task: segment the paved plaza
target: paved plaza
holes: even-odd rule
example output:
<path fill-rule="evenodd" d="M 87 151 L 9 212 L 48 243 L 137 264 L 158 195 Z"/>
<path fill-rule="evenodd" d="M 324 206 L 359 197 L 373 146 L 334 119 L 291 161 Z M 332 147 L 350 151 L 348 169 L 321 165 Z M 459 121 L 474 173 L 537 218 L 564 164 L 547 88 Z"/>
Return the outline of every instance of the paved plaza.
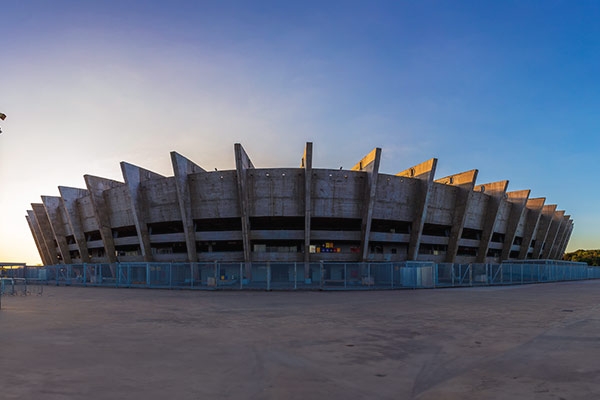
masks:
<path fill-rule="evenodd" d="M 338 292 L 223 292 L 43 286 L 43 295 L 3 296 L 0 314 L 0 399 L 12 399 L 324 399 L 559 399 L 571 400 L 600 398 L 600 280 L 516 286 L 421 290 Z"/>

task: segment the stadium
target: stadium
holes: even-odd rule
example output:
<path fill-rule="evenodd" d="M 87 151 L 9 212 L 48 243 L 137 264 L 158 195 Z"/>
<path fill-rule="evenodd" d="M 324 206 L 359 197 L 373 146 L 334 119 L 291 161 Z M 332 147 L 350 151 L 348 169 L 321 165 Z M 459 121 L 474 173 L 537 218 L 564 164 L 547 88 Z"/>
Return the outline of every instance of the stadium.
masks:
<path fill-rule="evenodd" d="M 561 260 L 573 229 L 573 219 L 544 198 L 529 198 L 530 190 L 508 191 L 508 180 L 477 185 L 477 169 L 435 179 L 437 159 L 431 159 L 393 175 L 380 173 L 381 149 L 376 147 L 350 169 L 313 168 L 313 146 L 310 142 L 305 145 L 299 168 L 256 168 L 240 143 L 234 145 L 235 170 L 208 171 L 176 152 L 170 152 L 174 175 L 167 177 L 125 162 L 121 163 L 123 182 L 90 175 L 84 175 L 86 188 L 58 187 L 60 196 L 41 196 L 41 203 L 33 203 L 26 217 L 42 261 L 46 265 L 107 264 L 145 262 L 168 263 L 239 263 L 245 265 L 243 275 L 250 280 L 256 263 L 290 263 L 306 266 L 297 272 L 307 280 L 311 278 L 310 264 L 322 262 L 362 263 L 423 261 L 437 263 L 498 263 L 522 260 Z"/>

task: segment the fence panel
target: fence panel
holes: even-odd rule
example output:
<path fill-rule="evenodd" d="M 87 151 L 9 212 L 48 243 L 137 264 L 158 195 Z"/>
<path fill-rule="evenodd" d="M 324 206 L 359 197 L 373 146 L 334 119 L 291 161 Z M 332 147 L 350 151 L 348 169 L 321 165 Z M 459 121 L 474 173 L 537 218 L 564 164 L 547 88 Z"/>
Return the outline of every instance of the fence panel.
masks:
<path fill-rule="evenodd" d="M 489 279 L 488 264 L 469 264 L 472 270 L 471 277 L 472 281 L 471 282 L 472 285 L 489 285 Z"/>
<path fill-rule="evenodd" d="M 369 274 L 372 279 L 372 283 L 371 287 L 375 289 L 392 289 L 394 286 L 394 265 L 391 263 L 370 263 L 368 266 L 370 270 Z"/>
<path fill-rule="evenodd" d="M 452 263 L 440 263 L 436 265 L 437 272 L 436 273 L 436 286 L 441 287 L 450 287 L 454 286 L 454 280 L 455 276 Z"/>
<path fill-rule="evenodd" d="M 504 279 L 503 272 L 503 268 L 502 264 L 496 265 L 498 264 L 489 264 L 488 271 L 489 275 L 488 276 L 488 281 L 490 285 L 501 285 L 505 283 L 503 280 Z"/>
<path fill-rule="evenodd" d="M 215 268 L 216 283 L 215 287 L 222 289 L 239 289 L 241 285 L 244 274 L 243 267 L 243 263 L 218 263 Z"/>
<path fill-rule="evenodd" d="M 270 264 L 265 262 L 266 263 L 252 263 L 251 268 L 252 273 L 251 278 L 244 287 L 245 288 L 261 290 L 270 290 L 270 273 Z"/>
<path fill-rule="evenodd" d="M 345 289 L 360 290 L 378 288 L 388 288 L 392 286 L 393 282 L 393 275 L 390 264 L 360 263 L 321 263 L 321 288 L 334 290 L 339 289 Z"/>
<path fill-rule="evenodd" d="M 303 282 L 298 281 L 297 286 L 298 289 L 320 289 L 322 282 L 322 263 L 298 263 L 296 268 L 304 268 L 304 277 Z"/>
<path fill-rule="evenodd" d="M 472 286 L 472 270 L 470 264 L 454 264 L 453 269 L 454 267 L 454 286 Z"/>
<path fill-rule="evenodd" d="M 348 285 L 347 275 L 348 273 L 348 264 L 344 263 L 322 263 L 321 280 L 321 289 L 346 289 Z M 361 277 L 361 266 L 357 264 L 350 264 L 355 271 L 357 271 L 357 276 Z"/>
<path fill-rule="evenodd" d="M 5 277 L 0 279 L 0 295 L 23 296 L 32 294 L 41 295 L 43 292 L 43 287 L 38 280 L 32 279 L 13 277 Z"/>
<path fill-rule="evenodd" d="M 135 287 L 144 287 L 149 285 L 149 281 L 148 264 L 144 263 L 122 263 L 119 267 L 119 271 L 118 275 L 117 284 L 118 286 Z"/>
<path fill-rule="evenodd" d="M 437 274 L 438 269 L 434 263 L 428 263 L 407 262 L 400 268 L 401 282 L 401 287 L 406 288 L 432 288 L 436 286 L 436 280 L 440 280 Z"/>
<path fill-rule="evenodd" d="M 166 288 L 171 287 L 171 263 L 149 263 L 147 269 L 148 267 L 148 278 L 147 280 L 150 287 L 161 288 Z"/>

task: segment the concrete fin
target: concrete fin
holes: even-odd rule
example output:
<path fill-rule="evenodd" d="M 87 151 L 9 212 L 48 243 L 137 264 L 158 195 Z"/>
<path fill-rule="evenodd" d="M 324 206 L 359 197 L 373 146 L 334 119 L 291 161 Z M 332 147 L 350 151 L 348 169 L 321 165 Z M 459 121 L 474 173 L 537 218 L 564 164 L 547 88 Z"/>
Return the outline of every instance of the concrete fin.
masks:
<path fill-rule="evenodd" d="M 58 255 L 54 241 L 55 240 L 53 232 L 51 228 L 51 224 L 46 213 L 45 206 L 41 203 L 32 203 L 31 205 L 37 221 L 44 244 L 50 260 L 50 264 L 58 264 Z"/>
<path fill-rule="evenodd" d="M 250 227 L 248 205 L 249 202 L 246 175 L 246 171 L 249 169 L 254 169 L 254 166 L 240 143 L 235 143 L 234 148 L 237 178 L 238 196 L 242 229 L 242 236 L 246 277 L 251 278 L 252 273 L 251 264 L 250 231 Z"/>
<path fill-rule="evenodd" d="M 524 190 L 508 192 L 507 195 L 507 200 L 513 203 L 521 204 L 525 205 L 530 194 L 530 189 L 526 189 Z"/>
<path fill-rule="evenodd" d="M 562 257 L 565 254 L 572 232 L 574 228 L 574 223 L 572 219 L 570 219 L 567 224 L 566 232 L 565 235 L 561 248 L 559 255 Z"/>
<path fill-rule="evenodd" d="M 507 179 L 502 181 L 488 183 L 477 185 L 475 185 L 473 190 L 476 192 L 481 192 L 495 197 L 499 196 L 503 197 L 508 187 L 509 182 Z"/>
<path fill-rule="evenodd" d="M 29 227 L 37 249 L 41 259 L 43 260 L 41 254 L 42 254 L 41 249 L 38 242 L 33 225 L 33 224 L 29 216 L 27 215 L 26 214 L 25 218 Z"/>
<path fill-rule="evenodd" d="M 381 161 L 381 148 L 375 148 L 356 165 L 351 169 L 355 170 L 359 170 L 367 172 L 368 179 L 367 190 L 365 194 L 365 200 L 366 207 L 364 207 L 363 212 L 361 230 L 361 239 L 362 261 L 366 261 L 368 256 L 369 244 L 372 221 L 372 217 L 375 203 L 377 188 L 378 175 Z"/>
<path fill-rule="evenodd" d="M 313 142 L 306 142 L 305 148 L 301 162 L 301 166 L 304 170 L 304 175 L 305 179 L 304 184 L 304 203 L 305 207 L 304 214 L 305 218 L 304 235 L 304 241 L 305 249 L 309 249 L 311 241 L 311 228 L 312 206 L 312 170 L 313 148 Z M 305 261 L 304 269 L 305 279 L 310 278 L 310 252 L 305 250 L 304 253 L 304 263 Z"/>
<path fill-rule="evenodd" d="M 527 208 L 541 212 L 543 207 L 546 200 L 547 199 L 543 197 L 541 198 L 532 198 L 527 200 L 527 205 L 526 203 Z"/>
<path fill-rule="evenodd" d="M 473 191 L 484 193 L 488 196 L 490 196 L 484 218 L 482 232 L 476 260 L 478 262 L 485 262 L 489 248 L 489 245 L 493 234 L 501 204 L 506 194 L 506 191 L 508 187 L 508 180 L 500 181 L 478 185 L 474 187 Z"/>
<path fill-rule="evenodd" d="M 535 237 L 536 242 L 533 253 L 533 258 L 538 259 L 542 256 L 542 251 L 545 246 L 545 244 L 548 234 L 554 213 L 556 211 L 557 205 L 555 204 L 551 204 L 542 206 L 542 213 L 540 217 L 539 224 Z"/>
<path fill-rule="evenodd" d="M 60 208 L 62 205 L 61 198 L 57 196 L 41 196 L 44 207 L 50 223 L 50 227 L 52 231 L 58 247 L 58 251 L 60 252 L 63 262 L 70 265 L 72 262 L 66 239 L 67 234 L 64 229 L 64 225 L 66 221 L 63 220 Z"/>
<path fill-rule="evenodd" d="M 77 205 L 77 199 L 88 197 L 90 194 L 88 190 L 84 189 L 60 186 L 59 185 L 59 190 L 61 197 L 63 206 L 65 207 L 67 217 L 76 243 L 79 249 L 82 262 L 89 262 L 91 261 L 87 247 L 87 243 L 85 237 L 82 227 L 81 219 Z"/>
<path fill-rule="evenodd" d="M 400 176 L 419 179 L 420 180 L 419 197 L 416 202 L 417 206 L 414 215 L 413 227 L 410 234 L 409 244 L 407 258 L 409 260 L 417 260 L 418 254 L 421 241 L 424 224 L 427 217 L 427 210 L 434 180 L 437 163 L 437 158 L 433 158 L 396 174 L 396 176 Z"/>
<path fill-rule="evenodd" d="M 526 208 L 526 228 L 524 232 L 521 248 L 519 254 L 519 259 L 524 259 L 526 258 L 538 228 L 542 209 L 546 199 L 544 198 L 528 198 L 525 206 Z"/>
<path fill-rule="evenodd" d="M 469 186 L 474 187 L 478 172 L 477 168 L 472 170 L 467 171 L 460 173 L 454 174 L 446 177 L 434 180 L 436 183 L 452 185 L 453 186 Z"/>
<path fill-rule="evenodd" d="M 562 249 L 565 237 L 567 233 L 569 226 L 570 219 L 570 215 L 564 215 L 559 229 L 556 236 L 554 243 L 553 248 L 550 254 L 550 258 L 553 259 L 562 258 Z"/>
<path fill-rule="evenodd" d="M 154 179 L 161 179 L 166 178 L 161 175 L 126 162 L 121 162 L 121 167 L 125 182 L 129 189 L 130 205 L 133 212 L 132 214 L 138 237 L 139 242 L 141 246 L 141 251 L 145 262 L 153 261 L 151 248 L 149 231 L 144 217 L 145 213 L 142 207 L 146 203 L 142 197 L 140 189 L 142 182 Z"/>
<path fill-rule="evenodd" d="M 505 238 L 501 254 L 501 259 L 504 260 L 510 258 L 511 251 L 520 221 L 525 217 L 526 204 L 531 190 L 526 189 L 512 192 L 508 192 L 506 200 L 512 204 L 510 211 L 505 234 Z"/>
<path fill-rule="evenodd" d="M 199 166 L 187 158 L 174 151 L 170 153 L 173 168 L 175 175 L 186 175 L 203 172 L 207 172 L 203 168 Z"/>
<path fill-rule="evenodd" d="M 178 200 L 186 241 L 186 245 L 188 257 L 191 262 L 197 262 L 198 258 L 196 248 L 194 225 L 192 217 L 192 211 L 190 193 L 188 183 L 188 175 L 205 172 L 206 171 L 186 158 L 175 152 L 171 152 L 171 157 L 174 173 Z"/>
<path fill-rule="evenodd" d="M 437 158 L 433 158 L 424 162 L 397 173 L 396 176 L 398 176 L 428 180 L 433 179 L 435 172 L 437 164 Z"/>
<path fill-rule="evenodd" d="M 59 186 L 58 188 L 60 194 L 64 202 L 66 198 L 66 200 L 71 201 L 88 196 L 90 192 L 86 189 L 77 188 L 71 187 Z"/>
<path fill-rule="evenodd" d="M 165 178 L 164 176 L 149 170 L 140 167 L 126 162 L 122 162 L 120 163 L 124 179 L 127 184 L 132 184 L 136 185 L 142 182 L 153 179 L 158 179 Z"/>
<path fill-rule="evenodd" d="M 246 170 L 247 169 L 253 169 L 255 168 L 253 164 L 248 155 L 241 144 L 239 143 L 235 143 L 234 148 L 235 155 L 236 165 L 240 165 L 242 169 Z"/>
<path fill-rule="evenodd" d="M 376 167 L 378 170 L 381 156 L 381 148 L 375 148 L 365 156 L 355 165 L 350 169 L 356 171 L 367 171 L 372 170 Z M 377 164 L 375 167 L 375 162 Z"/>
<path fill-rule="evenodd" d="M 84 179 L 89 192 L 92 205 L 94 210 L 94 214 L 104 246 L 106 260 L 111 263 L 116 262 L 115 248 L 108 210 L 103 194 L 104 191 L 117 187 L 125 185 L 124 183 L 109 179 L 88 175 L 84 175 Z"/>
<path fill-rule="evenodd" d="M 56 196 L 41 195 L 42 203 L 45 207 L 49 207 L 56 208 L 60 205 L 60 197 Z"/>
<path fill-rule="evenodd" d="M 313 142 L 306 142 L 306 144 L 302 158 L 300 168 L 304 168 L 306 170 L 312 169 Z"/>
<path fill-rule="evenodd" d="M 99 177 L 91 175 L 84 175 L 84 179 L 86 183 L 87 189 L 91 193 L 100 193 L 105 190 L 120 186 L 125 184 L 122 182 L 116 181 L 111 179 Z"/>
<path fill-rule="evenodd" d="M 46 265 L 54 264 L 54 261 L 52 260 L 48 251 L 38 223 L 35 214 L 33 210 L 27 210 L 27 214 L 26 218 L 29 224 L 31 230 L 34 237 L 34 241 L 38 250 L 41 259 L 43 264 Z"/>
<path fill-rule="evenodd" d="M 554 248 L 558 234 L 562 225 L 565 212 L 564 210 L 559 210 L 554 212 L 550 225 L 550 226 L 542 254 L 542 258 L 547 259 L 551 258 L 553 256 Z"/>
<path fill-rule="evenodd" d="M 456 195 L 455 207 L 452 226 L 448 240 L 448 245 L 446 255 L 446 262 L 453 262 L 457 254 L 459 242 L 464 228 L 467 212 L 469 205 L 473 196 L 473 190 L 478 172 L 479 171 L 475 169 L 447 177 L 435 181 L 438 183 L 455 186 L 459 189 Z"/>

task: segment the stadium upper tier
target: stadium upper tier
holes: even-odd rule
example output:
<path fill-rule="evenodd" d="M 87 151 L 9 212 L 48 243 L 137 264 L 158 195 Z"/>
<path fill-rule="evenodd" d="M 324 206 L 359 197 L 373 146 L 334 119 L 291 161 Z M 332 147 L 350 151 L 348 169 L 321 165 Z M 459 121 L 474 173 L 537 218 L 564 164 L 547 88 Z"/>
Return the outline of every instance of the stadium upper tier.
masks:
<path fill-rule="evenodd" d="M 570 217 L 542 198 L 529 198 L 530 190 L 507 191 L 508 180 L 476 185 L 477 169 L 437 179 L 434 177 L 437 160 L 432 159 L 393 175 L 380 173 L 381 149 L 376 148 L 349 170 L 312 168 L 312 143 L 307 143 L 299 168 L 255 168 L 240 143 L 234 146 L 236 169 L 209 172 L 175 152 L 171 153 L 174 176 L 166 177 L 125 162 L 121 163 L 124 182 L 85 175 L 86 189 L 59 186 L 60 196 L 42 196 L 42 202 L 33 204 L 26 217 L 44 264 L 103 263 L 143 261 L 172 262 L 315 262 L 322 261 L 365 262 L 410 260 L 458 263 L 495 263 L 510 259 L 561 259 L 574 227 Z"/>

